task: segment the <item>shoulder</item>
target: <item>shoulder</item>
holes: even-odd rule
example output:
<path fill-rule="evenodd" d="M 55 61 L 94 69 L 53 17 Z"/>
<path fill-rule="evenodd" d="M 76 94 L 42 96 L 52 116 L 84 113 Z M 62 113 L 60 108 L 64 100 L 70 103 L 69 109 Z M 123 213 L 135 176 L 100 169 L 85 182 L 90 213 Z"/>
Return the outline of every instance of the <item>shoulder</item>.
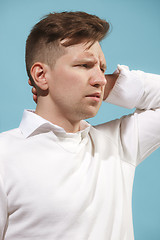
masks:
<path fill-rule="evenodd" d="M 20 129 L 19 128 L 15 128 L 15 129 L 10 130 L 0 133 L 0 144 L 4 143 L 3 142 L 12 140 L 13 138 L 17 138 L 21 136 L 22 135 Z"/>
<path fill-rule="evenodd" d="M 118 146 L 122 144 L 122 138 L 126 136 L 126 133 L 131 132 L 136 130 L 136 126 L 137 116 L 136 118 L 137 113 L 133 113 L 131 114 L 122 116 L 120 119 L 116 119 L 105 123 L 94 126 L 91 128 L 93 133 L 98 136 L 99 136 L 99 140 L 100 138 L 107 139 L 111 142 Z M 100 137 L 101 136 L 103 137 Z"/>
<path fill-rule="evenodd" d="M 103 135 L 104 138 L 106 138 L 111 141 L 115 143 L 117 142 L 117 138 L 119 134 L 119 131 L 121 123 L 121 119 L 115 119 L 117 120 L 113 120 L 102 124 L 96 125 L 92 127 L 92 131 L 94 131 L 99 135 Z"/>
<path fill-rule="evenodd" d="M 95 126 L 91 126 L 90 133 L 91 137 L 92 137 L 94 142 L 96 142 L 100 144 L 105 143 L 116 147 L 117 148 L 119 136 L 119 132 L 120 124 L 121 120 L 119 119 L 115 119 L 117 120 L 112 120 L 112 121 L 101 124 Z"/>
<path fill-rule="evenodd" d="M 9 170 L 5 170 L 5 169 L 9 169 L 13 164 L 11 164 L 15 161 L 13 161 L 14 157 L 16 160 L 16 153 L 21 150 L 21 144 L 20 144 L 24 138 L 19 128 L 17 128 L 4 132 L 0 133 L 0 175 L 3 176 L 4 176 L 4 173 Z M 22 152 L 21 153 L 22 155 Z"/>
<path fill-rule="evenodd" d="M 9 152 L 9 150 L 11 147 L 17 140 L 22 138 L 22 134 L 19 128 L 15 128 L 17 129 L 13 129 L 5 132 L 0 133 L 0 155 L 5 154 L 3 153 Z"/>

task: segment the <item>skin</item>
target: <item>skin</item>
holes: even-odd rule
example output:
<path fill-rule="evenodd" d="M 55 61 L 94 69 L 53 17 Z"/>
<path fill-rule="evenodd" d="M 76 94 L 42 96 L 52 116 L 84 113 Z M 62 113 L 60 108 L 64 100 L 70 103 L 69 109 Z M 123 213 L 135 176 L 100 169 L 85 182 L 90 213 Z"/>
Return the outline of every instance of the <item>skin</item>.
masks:
<path fill-rule="evenodd" d="M 57 60 L 52 70 L 48 65 L 38 62 L 33 65 L 31 69 L 31 74 L 38 88 L 38 98 L 36 97 L 37 92 L 35 88 L 32 89 L 34 99 L 37 103 L 37 105 L 35 113 L 41 116 L 56 125 L 63 127 L 66 132 L 77 132 L 80 128 L 80 120 L 94 117 L 97 113 L 101 105 L 102 101 L 106 98 L 113 87 L 118 76 L 117 74 L 109 75 L 105 75 L 106 65 L 105 57 L 100 46 L 99 42 L 96 42 L 90 47 L 84 43 L 70 46 L 66 48 L 66 53 L 59 58 Z M 29 83 L 31 85 L 30 80 Z"/>

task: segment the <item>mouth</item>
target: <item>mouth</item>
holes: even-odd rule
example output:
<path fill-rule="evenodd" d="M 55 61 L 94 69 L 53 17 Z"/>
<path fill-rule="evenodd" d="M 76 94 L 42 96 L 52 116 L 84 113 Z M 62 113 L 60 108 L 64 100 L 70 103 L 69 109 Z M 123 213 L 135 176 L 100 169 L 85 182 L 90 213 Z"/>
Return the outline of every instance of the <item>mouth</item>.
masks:
<path fill-rule="evenodd" d="M 97 93 L 90 94 L 86 96 L 86 97 L 98 102 L 99 102 L 101 97 L 101 93 L 97 92 Z"/>

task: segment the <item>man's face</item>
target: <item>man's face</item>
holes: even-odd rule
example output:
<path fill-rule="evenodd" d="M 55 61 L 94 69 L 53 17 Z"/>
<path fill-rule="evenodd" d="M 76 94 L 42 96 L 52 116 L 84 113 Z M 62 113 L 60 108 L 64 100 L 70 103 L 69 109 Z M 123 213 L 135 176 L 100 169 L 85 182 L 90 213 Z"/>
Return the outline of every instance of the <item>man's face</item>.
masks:
<path fill-rule="evenodd" d="M 89 118 L 95 116 L 99 109 L 103 99 L 104 92 L 104 88 L 106 84 L 106 81 L 104 73 L 106 66 L 105 58 L 99 43 L 95 42 L 91 47 L 87 49 L 89 45 L 81 44 L 70 46 L 66 48 L 66 54 L 58 58 L 53 68 L 49 68 L 48 76 L 49 94 L 49 101 L 53 106 L 54 111 L 58 114 L 63 115 L 67 119 L 71 121 L 78 121 Z"/>

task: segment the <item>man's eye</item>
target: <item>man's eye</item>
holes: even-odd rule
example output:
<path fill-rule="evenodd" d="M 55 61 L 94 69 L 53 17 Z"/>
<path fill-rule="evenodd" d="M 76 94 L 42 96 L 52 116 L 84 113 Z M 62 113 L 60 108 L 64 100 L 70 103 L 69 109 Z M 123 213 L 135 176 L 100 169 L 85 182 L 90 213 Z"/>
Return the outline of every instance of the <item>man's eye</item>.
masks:
<path fill-rule="evenodd" d="M 82 64 L 80 66 L 85 68 L 89 68 L 91 67 L 87 64 Z"/>
<path fill-rule="evenodd" d="M 80 67 L 88 69 L 92 67 L 88 64 L 78 64 L 74 66 L 76 67 Z"/>

